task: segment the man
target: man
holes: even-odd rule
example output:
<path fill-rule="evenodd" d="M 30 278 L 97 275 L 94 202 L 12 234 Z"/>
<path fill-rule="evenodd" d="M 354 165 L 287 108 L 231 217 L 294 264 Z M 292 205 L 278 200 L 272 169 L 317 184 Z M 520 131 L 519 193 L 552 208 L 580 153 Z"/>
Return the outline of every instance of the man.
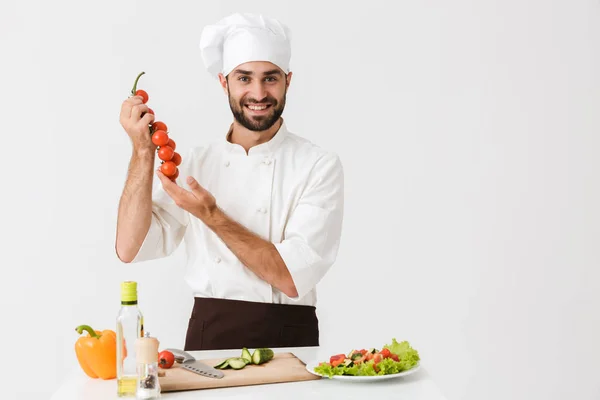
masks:
<path fill-rule="evenodd" d="M 202 56 L 209 73 L 217 77 L 228 98 L 234 120 L 223 139 L 191 150 L 183 159 L 179 177 L 173 182 L 157 170 L 156 175 L 160 181 L 153 192 L 153 173 L 156 147 L 151 143 L 148 127 L 154 118 L 150 113 L 139 97 L 131 97 L 122 104 L 120 122 L 132 140 L 133 150 L 126 183 L 119 206 L 116 240 L 116 253 L 123 262 L 139 262 L 169 256 L 184 240 L 187 258 L 186 280 L 196 297 L 186 333 L 185 350 L 275 347 L 318 346 L 319 338 L 315 287 L 336 259 L 341 236 L 344 194 L 342 166 L 338 156 L 289 131 L 282 117 L 292 73 L 289 68 L 291 54 L 288 28 L 277 21 L 263 16 L 235 13 L 216 24 L 205 28 L 200 41 Z"/>

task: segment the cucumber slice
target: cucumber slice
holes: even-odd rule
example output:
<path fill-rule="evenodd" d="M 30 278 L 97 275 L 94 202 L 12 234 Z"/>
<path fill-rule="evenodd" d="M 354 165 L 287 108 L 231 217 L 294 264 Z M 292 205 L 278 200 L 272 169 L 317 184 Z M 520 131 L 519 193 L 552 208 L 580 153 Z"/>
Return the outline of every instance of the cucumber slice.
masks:
<path fill-rule="evenodd" d="M 244 347 L 242 351 L 242 355 L 241 358 L 245 359 L 249 363 L 253 362 L 252 361 L 252 357 L 248 349 Z"/>
<path fill-rule="evenodd" d="M 228 363 L 230 367 L 236 370 L 238 370 L 243 368 L 247 365 L 247 361 L 246 359 L 239 357 L 235 357 L 237 358 L 230 358 Z"/>
<path fill-rule="evenodd" d="M 257 365 L 265 363 L 269 361 L 274 357 L 274 353 L 271 349 L 265 348 L 258 348 L 260 349 L 255 349 L 254 353 L 252 355 L 252 360 L 253 364 Z"/>
<path fill-rule="evenodd" d="M 214 366 L 214 368 L 219 369 L 225 369 L 229 367 L 229 359 L 227 359 L 225 360 L 219 364 Z"/>

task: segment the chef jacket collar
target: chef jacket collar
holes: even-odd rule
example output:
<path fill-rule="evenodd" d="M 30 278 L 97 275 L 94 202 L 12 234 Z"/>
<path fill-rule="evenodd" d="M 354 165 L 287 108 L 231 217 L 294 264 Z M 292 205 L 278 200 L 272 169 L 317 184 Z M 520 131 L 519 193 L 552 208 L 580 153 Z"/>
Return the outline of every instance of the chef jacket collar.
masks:
<path fill-rule="evenodd" d="M 268 141 L 252 147 L 249 149 L 248 156 L 257 155 L 272 155 L 287 136 L 288 132 L 285 120 L 282 119 L 281 126 L 274 136 Z M 234 153 L 246 154 L 245 149 L 241 145 L 230 142 L 229 139 L 233 129 L 233 124 L 232 124 L 225 137 L 226 146 L 229 152 Z"/>

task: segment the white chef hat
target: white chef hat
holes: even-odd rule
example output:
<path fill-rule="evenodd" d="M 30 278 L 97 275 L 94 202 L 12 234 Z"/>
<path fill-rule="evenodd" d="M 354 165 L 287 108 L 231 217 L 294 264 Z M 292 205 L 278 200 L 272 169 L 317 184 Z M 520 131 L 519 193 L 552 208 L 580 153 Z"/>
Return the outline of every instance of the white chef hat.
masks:
<path fill-rule="evenodd" d="M 267 61 L 276 65 L 286 73 L 290 70 L 291 49 L 289 28 L 277 20 L 261 15 L 242 13 L 236 13 L 221 20 L 215 24 L 206 26 L 201 33 L 200 46 L 203 61 L 208 72 L 215 77 L 222 72 L 225 77 L 234 69 L 241 64 L 252 61 Z"/>

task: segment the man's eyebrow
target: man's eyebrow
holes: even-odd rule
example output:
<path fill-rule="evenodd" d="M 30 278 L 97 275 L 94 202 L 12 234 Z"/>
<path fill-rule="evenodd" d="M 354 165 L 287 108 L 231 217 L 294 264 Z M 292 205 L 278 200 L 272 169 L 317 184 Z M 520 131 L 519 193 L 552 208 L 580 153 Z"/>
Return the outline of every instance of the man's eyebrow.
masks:
<path fill-rule="evenodd" d="M 245 75 L 253 75 L 253 73 L 252 71 L 237 69 L 233 72 L 236 74 Z"/>
<path fill-rule="evenodd" d="M 272 69 L 274 70 L 270 70 L 263 73 L 263 75 L 267 76 L 268 75 L 280 75 L 282 74 L 281 70 L 277 69 Z"/>
<path fill-rule="evenodd" d="M 282 74 L 281 70 L 277 69 L 272 69 L 274 70 L 269 70 L 264 72 L 263 74 L 264 76 L 275 75 L 280 75 Z M 239 69 L 235 69 L 234 73 L 240 75 L 254 75 L 253 71 Z"/>

